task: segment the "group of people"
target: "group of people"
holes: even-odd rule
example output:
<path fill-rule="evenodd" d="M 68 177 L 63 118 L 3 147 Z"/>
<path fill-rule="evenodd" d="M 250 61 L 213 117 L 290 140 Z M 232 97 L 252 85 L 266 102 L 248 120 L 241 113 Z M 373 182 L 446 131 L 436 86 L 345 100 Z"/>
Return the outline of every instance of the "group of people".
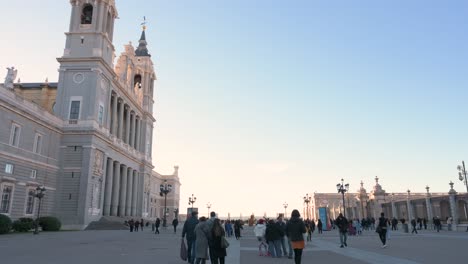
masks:
<path fill-rule="evenodd" d="M 303 234 L 307 233 L 311 226 L 310 222 L 307 223 L 308 227 L 306 227 L 306 223 L 300 218 L 300 214 L 298 210 L 293 210 L 289 221 L 285 222 L 282 216 L 278 217 L 276 221 L 272 219 L 265 221 L 264 219 L 260 219 L 254 228 L 254 233 L 259 243 L 259 256 L 269 256 L 279 258 L 286 255 L 288 258 L 292 259 L 294 254 L 295 263 L 297 264 L 301 263 L 302 256 L 302 252 L 305 246 L 305 243 Z"/>
<path fill-rule="evenodd" d="M 192 212 L 191 216 L 184 224 L 182 234 L 182 239 L 186 238 L 187 246 L 187 261 L 192 264 L 205 264 L 206 260 L 210 259 L 212 264 L 225 264 L 225 257 L 227 256 L 226 247 L 224 243 L 226 232 L 222 226 L 220 219 L 216 217 L 216 213 L 211 211 L 209 220 L 203 216 L 198 219 L 198 212 L 194 212 Z"/>
<path fill-rule="evenodd" d="M 138 231 L 140 228 L 142 232 L 143 230 L 144 224 L 145 224 L 143 219 L 140 220 L 140 222 L 137 218 L 136 222 L 134 219 L 130 219 L 132 220 L 126 221 L 125 220 L 124 225 L 129 226 L 130 232 L 138 232 Z M 147 221 L 146 226 L 150 225 L 149 224 Z"/>

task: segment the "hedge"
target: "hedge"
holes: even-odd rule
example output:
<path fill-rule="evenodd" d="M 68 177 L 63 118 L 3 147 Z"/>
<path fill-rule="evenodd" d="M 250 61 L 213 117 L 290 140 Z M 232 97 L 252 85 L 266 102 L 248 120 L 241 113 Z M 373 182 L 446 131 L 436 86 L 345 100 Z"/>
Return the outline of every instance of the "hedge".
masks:
<path fill-rule="evenodd" d="M 9 233 L 12 227 L 12 223 L 11 219 L 7 216 L 2 214 L 0 214 L 0 234 L 5 234 Z"/>
<path fill-rule="evenodd" d="M 61 223 L 58 218 L 49 216 L 45 216 L 47 217 L 40 217 L 39 220 L 39 226 L 41 226 L 43 231 L 59 231 L 61 227 Z"/>
<path fill-rule="evenodd" d="M 19 218 L 19 220 L 14 221 L 12 227 L 16 232 L 27 232 L 34 228 L 34 220 L 31 218 Z"/>

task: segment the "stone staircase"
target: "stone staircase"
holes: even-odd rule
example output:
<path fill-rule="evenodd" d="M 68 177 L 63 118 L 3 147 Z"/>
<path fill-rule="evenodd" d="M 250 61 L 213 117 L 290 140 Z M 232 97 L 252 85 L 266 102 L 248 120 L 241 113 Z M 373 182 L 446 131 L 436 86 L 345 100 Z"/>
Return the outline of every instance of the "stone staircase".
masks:
<path fill-rule="evenodd" d="M 91 222 L 85 229 L 86 230 L 128 230 L 129 228 L 128 226 L 124 225 L 124 222 L 130 220 L 130 218 L 115 217 L 109 216 L 102 216 L 100 220 Z"/>

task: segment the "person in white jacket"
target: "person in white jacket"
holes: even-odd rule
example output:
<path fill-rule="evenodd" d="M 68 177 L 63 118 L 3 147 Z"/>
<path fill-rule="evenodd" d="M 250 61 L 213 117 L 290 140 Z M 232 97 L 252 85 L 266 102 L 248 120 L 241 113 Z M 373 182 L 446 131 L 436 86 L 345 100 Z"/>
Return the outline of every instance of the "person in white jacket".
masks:
<path fill-rule="evenodd" d="M 259 256 L 268 256 L 269 254 L 268 250 L 267 245 L 265 242 L 265 236 L 266 228 L 265 221 L 262 219 L 260 219 L 254 228 L 254 233 L 260 243 L 259 246 Z M 264 248 L 264 252 L 266 253 L 262 253 L 262 247 Z"/>

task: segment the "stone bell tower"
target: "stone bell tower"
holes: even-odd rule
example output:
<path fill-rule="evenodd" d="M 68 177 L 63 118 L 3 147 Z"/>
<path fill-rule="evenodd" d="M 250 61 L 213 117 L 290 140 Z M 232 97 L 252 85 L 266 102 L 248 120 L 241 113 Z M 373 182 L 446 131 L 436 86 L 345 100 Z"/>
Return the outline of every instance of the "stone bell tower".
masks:
<path fill-rule="evenodd" d="M 114 0 L 71 0 L 72 10 L 69 30 L 66 34 L 66 41 L 63 56 L 57 59 L 60 64 L 56 108 L 55 114 L 72 124 L 77 124 L 81 120 L 95 121 L 100 125 L 104 125 L 106 112 L 108 88 L 113 76 L 113 62 L 115 49 L 112 43 L 114 28 L 114 22 L 118 15 Z"/>

